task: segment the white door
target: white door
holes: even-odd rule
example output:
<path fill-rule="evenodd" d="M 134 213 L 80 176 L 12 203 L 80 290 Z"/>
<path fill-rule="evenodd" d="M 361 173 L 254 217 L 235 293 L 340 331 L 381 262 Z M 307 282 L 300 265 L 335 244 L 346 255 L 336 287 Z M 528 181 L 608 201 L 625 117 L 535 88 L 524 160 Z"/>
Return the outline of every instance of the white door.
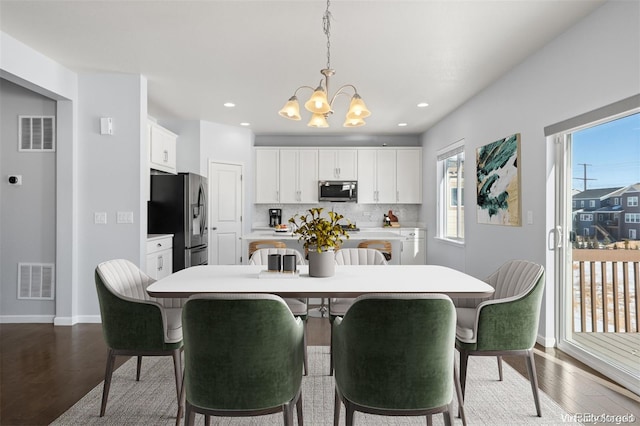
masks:
<path fill-rule="evenodd" d="M 210 204 L 209 209 L 210 213 L 209 232 L 209 264 L 218 265 L 230 265 L 241 264 L 241 245 L 242 221 L 243 189 L 242 182 L 243 166 L 238 164 L 210 162 L 209 167 L 209 193 Z"/>

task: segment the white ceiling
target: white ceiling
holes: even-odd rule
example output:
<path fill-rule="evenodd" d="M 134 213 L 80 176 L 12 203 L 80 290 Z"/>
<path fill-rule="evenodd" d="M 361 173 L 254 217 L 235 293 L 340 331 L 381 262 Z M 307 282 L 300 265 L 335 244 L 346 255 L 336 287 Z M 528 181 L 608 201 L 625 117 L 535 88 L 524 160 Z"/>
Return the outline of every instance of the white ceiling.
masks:
<path fill-rule="evenodd" d="M 347 129 L 341 126 L 348 104 L 348 97 L 337 97 L 330 129 L 313 129 L 306 126 L 309 116 L 304 110 L 302 121 L 292 121 L 279 117 L 277 113 L 298 86 L 316 86 L 321 78 L 319 71 L 326 66 L 326 38 L 322 29 L 322 18 L 327 2 L 320 0 L 271 1 L 166 0 L 162 1 L 58 1 L 0 0 L 0 30 L 75 71 L 132 73 L 145 75 L 148 80 L 149 111 L 154 117 L 203 120 L 235 126 L 248 121 L 254 134 L 412 134 L 421 133 L 601 5 L 605 0 L 527 0 L 495 1 L 469 0 L 358 1 L 334 0 L 331 4 L 331 66 L 337 71 L 331 82 L 330 94 L 342 84 L 354 84 L 372 113 L 364 127 Z M 299 95 L 302 104 L 311 91 L 301 91 Z M 224 102 L 235 102 L 236 108 L 224 108 Z M 417 108 L 418 102 L 429 102 L 428 108 Z M 399 122 L 407 122 L 407 127 L 398 127 Z"/>

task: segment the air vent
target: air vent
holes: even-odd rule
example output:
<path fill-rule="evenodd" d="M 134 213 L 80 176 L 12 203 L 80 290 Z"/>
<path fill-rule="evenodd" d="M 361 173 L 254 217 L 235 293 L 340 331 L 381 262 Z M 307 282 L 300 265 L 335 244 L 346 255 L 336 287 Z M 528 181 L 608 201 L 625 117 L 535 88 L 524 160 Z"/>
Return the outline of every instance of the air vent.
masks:
<path fill-rule="evenodd" d="M 19 151 L 38 152 L 51 152 L 55 151 L 55 116 L 19 116 Z"/>
<path fill-rule="evenodd" d="M 18 263 L 18 299 L 45 300 L 54 300 L 54 264 L 44 263 Z"/>

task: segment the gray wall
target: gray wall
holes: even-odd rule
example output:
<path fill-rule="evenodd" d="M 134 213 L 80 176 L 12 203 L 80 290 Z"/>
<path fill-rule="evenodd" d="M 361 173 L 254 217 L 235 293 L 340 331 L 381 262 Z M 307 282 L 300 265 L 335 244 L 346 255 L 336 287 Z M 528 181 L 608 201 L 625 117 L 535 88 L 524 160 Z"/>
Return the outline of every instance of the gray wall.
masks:
<path fill-rule="evenodd" d="M 94 280 L 94 269 L 100 262 L 117 258 L 126 258 L 144 269 L 146 258 L 144 254 L 147 224 L 146 207 L 146 180 L 148 169 L 146 142 L 147 102 L 146 79 L 138 75 L 115 74 L 80 74 L 78 80 L 79 93 L 78 134 L 78 172 L 79 180 L 78 191 L 79 205 L 77 218 L 79 255 L 78 316 L 83 322 L 97 320 L 99 309 Z M 99 117 L 113 117 L 114 135 L 100 135 Z M 133 212 L 134 224 L 116 224 L 117 211 Z M 107 212 L 107 225 L 94 224 L 94 212 Z"/>
<path fill-rule="evenodd" d="M 55 313 L 55 301 L 18 300 L 17 295 L 18 262 L 55 263 L 56 195 L 56 152 L 18 152 L 18 115 L 37 115 L 56 116 L 56 105 L 55 101 L 0 78 L 0 138 L 3 142 L 0 146 L 0 276 L 1 280 L 0 293 L 0 310 L 4 317 L 15 315 L 27 315 L 34 321 L 51 322 Z M 22 186 L 9 185 L 7 178 L 9 174 L 22 175 Z"/>
<path fill-rule="evenodd" d="M 527 259 L 547 265 L 547 288 L 539 334 L 550 341 L 553 337 L 554 291 L 553 263 L 546 247 L 547 230 L 553 226 L 553 221 L 547 223 L 548 209 L 553 209 L 553 195 L 546 191 L 553 183 L 552 163 L 554 155 L 543 134 L 544 127 L 633 95 L 640 91 L 640 30 L 639 26 L 640 2 L 608 2 L 603 6 L 469 101 L 428 131 L 423 137 L 424 177 L 424 203 L 421 214 L 429 229 L 436 229 L 437 200 L 436 185 L 436 151 L 461 139 L 465 139 L 465 245 L 460 247 L 433 238 L 428 240 L 428 263 L 447 265 L 479 277 L 486 276 L 508 259 Z M 514 133 L 521 133 L 521 195 L 523 222 L 521 227 L 513 227 L 478 224 L 476 219 L 475 162 L 476 148 Z M 525 223 L 528 210 L 533 213 L 533 224 Z"/>

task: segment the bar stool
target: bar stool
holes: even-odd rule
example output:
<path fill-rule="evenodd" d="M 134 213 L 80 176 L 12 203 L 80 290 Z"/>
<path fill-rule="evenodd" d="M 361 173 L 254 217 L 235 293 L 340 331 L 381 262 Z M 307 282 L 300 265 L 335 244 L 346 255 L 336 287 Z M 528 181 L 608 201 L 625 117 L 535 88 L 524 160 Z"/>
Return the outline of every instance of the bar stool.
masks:
<path fill-rule="evenodd" d="M 392 246 L 390 241 L 384 240 L 365 240 L 359 243 L 358 248 L 367 248 L 376 249 L 381 251 L 387 261 L 390 261 L 392 257 Z"/>

